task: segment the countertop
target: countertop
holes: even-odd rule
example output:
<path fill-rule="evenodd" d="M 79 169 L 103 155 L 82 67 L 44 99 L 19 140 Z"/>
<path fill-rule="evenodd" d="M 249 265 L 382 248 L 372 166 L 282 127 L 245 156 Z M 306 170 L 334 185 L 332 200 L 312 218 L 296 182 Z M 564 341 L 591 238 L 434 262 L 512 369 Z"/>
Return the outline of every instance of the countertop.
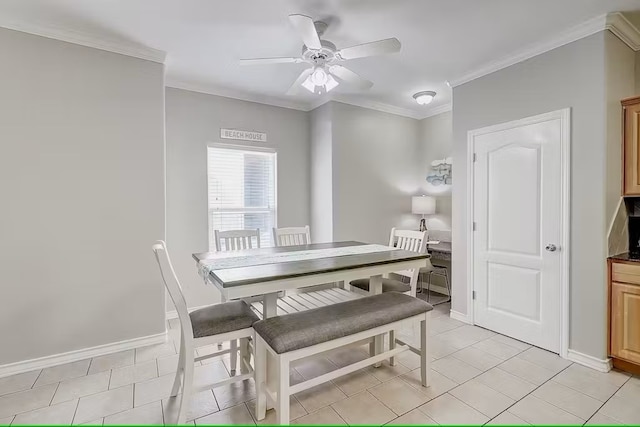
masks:
<path fill-rule="evenodd" d="M 622 261 L 635 262 L 640 263 L 640 258 L 631 258 L 629 253 L 625 252 L 620 254 L 608 257 L 609 259 L 617 261 Z"/>

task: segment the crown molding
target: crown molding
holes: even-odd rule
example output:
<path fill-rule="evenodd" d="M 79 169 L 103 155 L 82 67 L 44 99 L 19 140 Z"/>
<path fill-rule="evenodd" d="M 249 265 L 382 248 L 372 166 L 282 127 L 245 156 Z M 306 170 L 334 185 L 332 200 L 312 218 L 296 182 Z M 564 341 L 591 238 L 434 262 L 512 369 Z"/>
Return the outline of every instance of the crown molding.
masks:
<path fill-rule="evenodd" d="M 636 52 L 640 50 L 640 30 L 634 26 L 631 22 L 627 20 L 621 12 L 607 14 L 605 27 Z"/>
<path fill-rule="evenodd" d="M 422 116 L 421 119 L 424 119 L 437 115 L 447 112 L 451 111 L 453 107 L 451 101 L 450 103 L 444 104 L 427 110 L 425 115 Z"/>
<path fill-rule="evenodd" d="M 387 113 L 420 120 L 421 114 L 413 110 L 384 103 L 369 100 L 357 99 L 347 96 L 335 94 L 337 95 L 332 96 L 330 100 L 339 102 L 350 105 Z"/>
<path fill-rule="evenodd" d="M 0 27 L 70 43 L 129 56 L 158 63 L 164 63 L 166 58 L 166 52 L 141 45 L 125 41 L 117 41 L 75 30 L 19 20 L 0 15 Z"/>
<path fill-rule="evenodd" d="M 451 86 L 455 87 L 513 65 L 562 46 L 599 32 L 606 29 L 607 15 L 600 15 L 571 28 L 559 34 L 554 37 L 531 45 L 513 54 L 488 63 L 475 70 L 450 81 Z"/>
<path fill-rule="evenodd" d="M 302 111 L 310 111 L 309 104 L 267 95 L 263 95 L 201 83 L 190 82 L 183 80 L 167 77 L 165 77 L 165 86 L 167 87 L 190 91 L 245 101 Z"/>

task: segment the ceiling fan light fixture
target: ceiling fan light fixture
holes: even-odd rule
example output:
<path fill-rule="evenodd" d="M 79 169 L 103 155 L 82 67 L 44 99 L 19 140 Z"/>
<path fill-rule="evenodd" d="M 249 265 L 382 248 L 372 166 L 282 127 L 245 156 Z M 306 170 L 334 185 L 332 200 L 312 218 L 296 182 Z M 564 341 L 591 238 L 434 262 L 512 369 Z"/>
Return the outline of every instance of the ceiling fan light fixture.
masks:
<path fill-rule="evenodd" d="M 310 92 L 313 93 L 315 92 L 315 85 L 312 81 L 311 76 L 310 74 L 302 83 L 301 85 Z"/>
<path fill-rule="evenodd" d="M 325 83 L 325 88 L 326 92 L 330 92 L 333 89 L 339 85 L 338 81 L 334 79 L 331 75 L 328 75 L 326 85 Z"/>
<path fill-rule="evenodd" d="M 327 83 L 328 79 L 328 74 L 324 69 L 320 67 L 316 67 L 313 71 L 310 76 L 311 82 L 317 86 L 323 86 Z"/>
<path fill-rule="evenodd" d="M 413 95 L 413 97 L 418 104 L 421 105 L 426 105 L 432 102 L 432 101 L 436 95 L 436 92 L 432 91 L 422 91 Z"/>

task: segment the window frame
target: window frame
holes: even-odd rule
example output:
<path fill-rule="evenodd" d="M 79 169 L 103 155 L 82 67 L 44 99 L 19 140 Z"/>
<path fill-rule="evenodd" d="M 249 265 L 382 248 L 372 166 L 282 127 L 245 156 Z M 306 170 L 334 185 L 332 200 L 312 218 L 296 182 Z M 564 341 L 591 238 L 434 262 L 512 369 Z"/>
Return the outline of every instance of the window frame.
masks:
<path fill-rule="evenodd" d="M 209 193 L 210 195 L 209 183 L 210 179 L 209 162 L 209 148 L 232 150 L 247 152 L 261 153 L 268 154 L 273 154 L 274 170 L 274 189 L 273 187 L 274 195 L 273 220 L 273 227 L 278 228 L 278 154 L 276 149 L 272 147 L 266 147 L 224 143 L 208 143 L 206 147 L 205 157 L 206 163 L 207 215 L 207 229 L 209 250 L 212 246 L 211 238 L 212 232 Z M 217 209 L 217 212 L 240 213 L 263 212 L 266 210 L 259 208 L 244 208 L 242 209 L 230 208 Z M 261 241 L 261 247 L 271 247 L 275 244 L 269 238 L 267 246 Z M 272 233 L 272 230 L 267 230 L 269 237 Z"/>

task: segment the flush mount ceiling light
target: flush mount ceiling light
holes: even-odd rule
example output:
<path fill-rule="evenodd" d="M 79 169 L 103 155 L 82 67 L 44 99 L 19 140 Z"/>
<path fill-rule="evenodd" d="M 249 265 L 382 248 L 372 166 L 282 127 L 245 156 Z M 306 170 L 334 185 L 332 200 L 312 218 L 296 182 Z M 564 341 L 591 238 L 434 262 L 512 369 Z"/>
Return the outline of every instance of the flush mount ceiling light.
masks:
<path fill-rule="evenodd" d="M 413 95 L 413 97 L 418 104 L 421 105 L 426 105 L 430 103 L 436 95 L 436 92 L 432 91 L 422 91 Z"/>

